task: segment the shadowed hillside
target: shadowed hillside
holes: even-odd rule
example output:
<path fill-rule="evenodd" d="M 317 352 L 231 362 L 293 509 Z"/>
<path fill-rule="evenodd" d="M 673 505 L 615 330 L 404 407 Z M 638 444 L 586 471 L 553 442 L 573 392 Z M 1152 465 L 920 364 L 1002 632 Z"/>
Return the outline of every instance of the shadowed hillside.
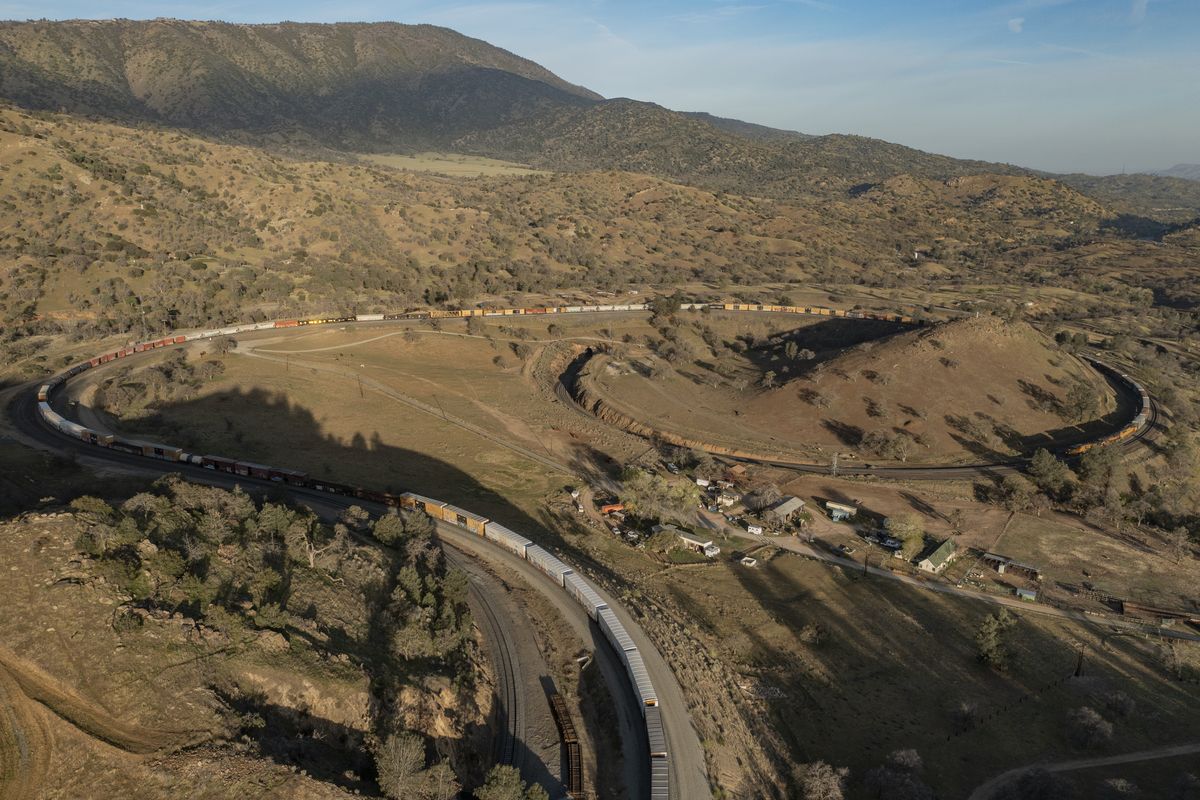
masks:
<path fill-rule="evenodd" d="M 593 103 L 599 96 L 567 83 L 531 61 L 441 27 L 387 23 L 318 25 L 289 23 L 247 26 L 218 22 L 109 20 L 91 21 L 8 23 L 0 27 L 0 93 L 26 107 L 149 122 L 212 132 L 305 139 L 328 146 L 418 148 L 476 129 L 529 116 L 544 107 Z"/>
<path fill-rule="evenodd" d="M 451 147 L 494 156 L 526 159 L 551 168 L 619 168 L 726 188 L 782 197 L 876 181 L 904 171 L 937 178 L 984 171 L 1016 172 L 1010 167 L 951 159 L 861 137 L 811 137 L 703 114 L 683 114 L 629 99 L 607 101 L 514 54 L 440 27 L 389 23 L 240 25 L 161 19 L 12 23 L 0 24 L 0 96 L 23 106 L 217 133 L 261 144 L 312 144 L 342 149 L 407 151 Z"/>

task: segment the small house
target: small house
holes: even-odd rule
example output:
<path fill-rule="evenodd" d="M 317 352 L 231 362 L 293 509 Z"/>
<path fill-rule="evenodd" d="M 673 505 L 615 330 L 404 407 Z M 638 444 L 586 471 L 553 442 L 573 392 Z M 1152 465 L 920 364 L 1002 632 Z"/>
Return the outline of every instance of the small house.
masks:
<path fill-rule="evenodd" d="M 952 539 L 946 539 L 936 549 L 918 563 L 918 567 L 925 571 L 933 573 L 940 573 L 953 559 L 956 554 L 956 547 Z"/>
<path fill-rule="evenodd" d="M 825 505 L 830 517 L 832 521 L 839 522 L 848 520 L 857 515 L 858 511 L 857 507 L 838 503 L 830 501 L 826 501 Z"/>
<path fill-rule="evenodd" d="M 731 507 L 740 502 L 741 496 L 732 492 L 725 491 L 718 495 L 716 499 L 717 505 L 721 507 Z"/>
<path fill-rule="evenodd" d="M 695 482 L 698 487 L 704 488 L 708 488 L 711 484 L 710 480 L 703 478 L 696 478 Z"/>
<path fill-rule="evenodd" d="M 749 567 L 753 567 L 757 565 L 757 560 L 750 556 L 745 556 L 740 559 L 740 563 L 745 566 Z"/>
<path fill-rule="evenodd" d="M 760 536 L 764 534 L 764 530 L 763 526 L 756 524 L 747 524 L 747 530 L 749 534 L 756 535 L 760 535 Z"/>
<path fill-rule="evenodd" d="M 780 524 L 785 524 L 789 522 L 797 515 L 802 512 L 805 504 L 803 500 L 792 496 L 783 499 L 768 509 L 764 514 L 770 519 Z"/>
<path fill-rule="evenodd" d="M 1034 590 L 1022 588 L 1017 588 L 1014 593 L 1018 599 L 1029 602 L 1036 602 L 1037 598 L 1037 594 Z"/>
<path fill-rule="evenodd" d="M 710 558 L 720 554 L 720 548 L 714 544 L 711 540 L 705 540 L 700 537 L 690 533 L 677 530 L 677 536 L 685 548 L 689 549 L 702 554 Z"/>

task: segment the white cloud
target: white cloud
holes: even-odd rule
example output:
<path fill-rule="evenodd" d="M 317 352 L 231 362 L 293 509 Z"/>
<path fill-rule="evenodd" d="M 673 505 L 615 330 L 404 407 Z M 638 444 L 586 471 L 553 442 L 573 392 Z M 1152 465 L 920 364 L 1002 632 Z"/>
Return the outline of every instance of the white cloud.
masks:
<path fill-rule="evenodd" d="M 1013 33 L 1022 33 L 1025 21 L 1025 17 L 1016 17 L 1008 20 L 1008 28 Z"/>
<path fill-rule="evenodd" d="M 1132 22 L 1136 24 L 1145 20 L 1149 0 L 1132 0 L 1130 16 Z"/>

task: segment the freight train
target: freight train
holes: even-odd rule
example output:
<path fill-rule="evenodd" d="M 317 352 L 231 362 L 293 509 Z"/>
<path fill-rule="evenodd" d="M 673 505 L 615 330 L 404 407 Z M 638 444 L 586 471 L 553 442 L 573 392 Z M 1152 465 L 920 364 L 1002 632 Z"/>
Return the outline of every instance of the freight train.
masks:
<path fill-rule="evenodd" d="M 67 380 L 91 368 L 141 352 L 195 340 L 279 327 L 357 321 L 352 318 L 332 318 L 319 320 L 290 320 L 234 326 L 186 335 L 171 336 L 130 346 L 84 361 L 55 376 L 38 388 L 36 401 L 41 420 L 61 433 L 89 444 L 164 461 L 188 464 L 216 471 L 330 493 L 399 508 L 422 511 L 435 519 L 457 526 L 496 544 L 527 561 L 581 605 L 612 647 L 625 670 L 640 707 L 647 736 L 650 779 L 650 795 L 653 800 L 667 800 L 670 795 L 669 752 L 662 723 L 658 696 L 640 651 L 619 618 L 590 583 L 572 567 L 526 537 L 496 522 L 470 511 L 436 499 L 409 492 L 398 494 L 386 493 L 312 477 L 304 472 L 213 455 L 195 455 L 175 446 L 95 431 L 63 417 L 50 406 L 53 392 Z"/>
<path fill-rule="evenodd" d="M 1083 357 L 1098 370 L 1116 378 L 1139 396 L 1138 412 L 1128 424 L 1118 431 L 1105 437 L 1072 447 L 1065 451 L 1067 456 L 1076 456 L 1081 455 L 1096 447 L 1119 443 L 1131 439 L 1139 434 L 1153 419 L 1154 414 L 1151 397 L 1143 386 L 1128 374 L 1120 371 L 1093 357 Z"/>
<path fill-rule="evenodd" d="M 508 550 L 536 567 L 583 607 L 615 651 L 626 672 L 641 707 L 648 744 L 652 800 L 666 800 L 669 796 L 669 751 L 656 692 L 639 649 L 615 613 L 584 577 L 550 552 L 499 523 L 441 501 L 408 492 L 400 494 L 386 493 L 312 477 L 304 472 L 220 456 L 188 453 L 181 447 L 95 431 L 59 415 L 50 404 L 52 394 L 62 383 L 86 370 L 139 353 L 194 341 L 261 331 L 315 325 L 398 320 L 647 311 L 647 304 L 602 305 L 428 310 L 266 321 L 215 328 L 132 344 L 88 359 L 47 380 L 37 391 L 38 412 L 45 423 L 57 431 L 89 444 L 164 461 L 188 464 L 235 475 L 315 490 L 398 508 L 418 509 L 437 519 L 463 528 Z M 690 303 L 681 305 L 683 311 L 754 311 L 879 320 L 916 326 L 922 322 L 906 315 L 816 307 L 734 303 Z"/>

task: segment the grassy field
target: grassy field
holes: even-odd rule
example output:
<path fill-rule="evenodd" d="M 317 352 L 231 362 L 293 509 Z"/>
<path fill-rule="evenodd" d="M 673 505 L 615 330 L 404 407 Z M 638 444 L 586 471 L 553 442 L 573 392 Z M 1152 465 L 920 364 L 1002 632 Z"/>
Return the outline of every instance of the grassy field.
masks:
<path fill-rule="evenodd" d="M 1012 514 L 1005 509 L 976 501 L 973 485 L 966 482 L 911 485 L 839 480 L 818 476 L 801 476 L 780 484 L 783 491 L 805 499 L 810 508 L 822 509 L 825 501 L 851 503 L 862 510 L 856 524 L 830 522 L 824 513 L 817 512 L 811 530 L 821 543 L 833 548 L 843 544 L 859 548 L 858 559 L 873 551 L 877 560 L 885 553 L 864 543 L 858 532 L 875 530 L 889 515 L 914 514 L 921 520 L 930 545 L 952 537 L 960 555 L 942 574 L 947 581 L 958 582 L 974 571 L 985 588 L 997 593 L 1011 594 L 1018 587 L 1038 589 L 1046 599 L 1107 611 L 1099 602 L 1072 596 L 1060 584 L 1080 586 L 1086 581 L 1105 593 L 1160 607 L 1182 609 L 1193 607 L 1195 587 L 1200 580 L 1200 560 L 1175 557 L 1160 539 L 1128 525 L 1121 533 L 1093 525 L 1074 515 L 1046 511 L 1040 516 L 1023 512 Z M 1040 584 L 1012 571 L 1002 576 L 976 558 L 984 552 L 994 552 L 1040 569 L 1043 577 Z M 960 518 L 961 531 L 956 532 L 950 520 Z"/>
<path fill-rule="evenodd" d="M 458 177 L 466 177 L 547 174 L 544 170 L 538 170 L 526 166 L 505 161 L 472 155 L 450 153 L 424 152 L 411 155 L 391 154 L 370 154 L 360 156 L 361 160 L 379 165 L 417 172 L 425 172 Z"/>

